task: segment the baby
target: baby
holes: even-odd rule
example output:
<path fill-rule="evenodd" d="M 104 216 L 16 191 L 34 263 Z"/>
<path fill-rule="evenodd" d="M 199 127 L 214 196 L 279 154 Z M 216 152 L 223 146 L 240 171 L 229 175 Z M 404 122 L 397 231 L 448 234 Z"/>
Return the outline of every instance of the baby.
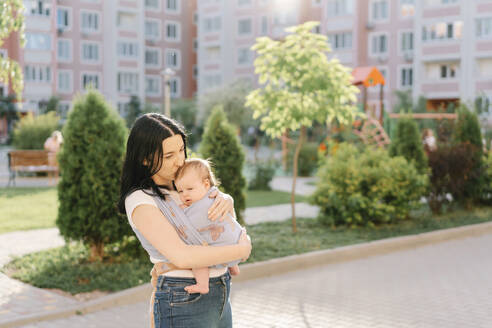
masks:
<path fill-rule="evenodd" d="M 182 203 L 181 208 L 183 208 L 186 214 L 196 202 L 205 198 L 209 199 L 207 195 L 211 188 L 216 188 L 217 183 L 208 161 L 198 158 L 186 159 L 184 165 L 178 170 L 174 181 Z M 214 242 L 223 244 L 231 244 L 237 242 L 241 231 L 241 227 L 231 215 L 223 222 L 208 222 L 208 218 L 205 226 L 199 224 L 198 221 L 190 217 L 191 222 L 205 239 L 211 240 L 214 246 Z M 203 268 L 191 269 L 197 284 L 185 287 L 185 290 L 189 293 L 198 293 L 205 294 L 209 292 L 209 268 Z M 231 275 L 238 275 L 240 271 L 238 265 L 236 264 L 229 268 Z M 185 231 L 177 231 L 181 234 L 185 234 Z M 203 214 L 207 217 L 207 211 Z"/>

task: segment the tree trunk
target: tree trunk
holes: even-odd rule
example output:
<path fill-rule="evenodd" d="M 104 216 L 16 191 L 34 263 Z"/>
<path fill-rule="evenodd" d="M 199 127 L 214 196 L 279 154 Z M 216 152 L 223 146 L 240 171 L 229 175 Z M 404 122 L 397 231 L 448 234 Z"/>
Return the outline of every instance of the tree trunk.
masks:
<path fill-rule="evenodd" d="M 96 242 L 98 243 L 91 244 L 90 247 L 90 262 L 101 261 L 103 260 L 104 254 L 104 243 L 102 242 Z"/>
<path fill-rule="evenodd" d="M 296 147 L 294 156 L 293 161 L 293 180 L 291 196 L 292 216 L 292 223 L 293 233 L 297 232 L 296 218 L 295 213 L 295 197 L 296 181 L 298 174 L 298 160 L 300 151 L 304 142 L 305 137 L 306 133 L 306 127 L 302 125 L 300 132 L 300 136 Z"/>
<path fill-rule="evenodd" d="M 288 150 L 287 146 L 288 130 L 285 130 L 285 131 L 282 137 L 282 163 L 283 171 L 286 172 L 287 170 L 287 160 Z"/>

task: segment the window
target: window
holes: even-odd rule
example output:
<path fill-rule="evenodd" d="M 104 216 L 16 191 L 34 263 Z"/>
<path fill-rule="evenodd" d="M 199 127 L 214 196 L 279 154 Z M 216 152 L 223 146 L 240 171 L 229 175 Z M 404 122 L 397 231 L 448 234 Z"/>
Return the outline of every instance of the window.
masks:
<path fill-rule="evenodd" d="M 166 49 L 165 52 L 165 63 L 166 67 L 177 69 L 180 69 L 181 64 L 180 51 L 175 49 Z"/>
<path fill-rule="evenodd" d="M 72 60 L 71 49 L 71 40 L 63 39 L 58 39 L 57 44 L 57 60 L 61 61 L 62 62 L 68 62 Z"/>
<path fill-rule="evenodd" d="M 331 46 L 333 50 L 342 50 L 351 49 L 352 47 L 352 33 L 350 32 L 343 32 L 341 33 L 337 33 L 329 35 L 329 39 Z"/>
<path fill-rule="evenodd" d="M 220 46 L 210 46 L 205 49 L 205 56 L 207 60 L 219 60 L 221 55 L 221 50 Z"/>
<path fill-rule="evenodd" d="M 457 40 L 461 39 L 462 35 L 463 23 L 462 21 L 457 21 L 453 22 L 445 23 L 447 22 L 441 22 L 422 27 L 422 40 L 425 41 L 451 40 Z"/>
<path fill-rule="evenodd" d="M 48 17 L 50 16 L 51 6 L 51 0 L 24 0 L 24 4 L 26 8 L 26 12 L 28 15 L 37 16 L 44 16 Z"/>
<path fill-rule="evenodd" d="M 173 12 L 177 13 L 180 12 L 180 1 L 178 0 L 166 0 L 166 11 Z"/>
<path fill-rule="evenodd" d="M 125 29 L 130 30 L 134 29 L 137 24 L 137 18 L 135 14 L 127 12 L 123 12 L 119 11 L 117 15 L 117 26 L 122 29 Z"/>
<path fill-rule="evenodd" d="M 51 50 L 51 37 L 49 34 L 39 33 L 27 33 L 25 34 L 26 40 L 26 49 L 33 50 Z"/>
<path fill-rule="evenodd" d="M 415 0 L 400 0 L 400 16 L 404 18 L 410 17 L 414 16 L 415 12 Z"/>
<path fill-rule="evenodd" d="M 456 77 L 456 67 L 455 65 L 447 64 L 445 65 L 441 65 L 440 68 L 440 78 L 443 79 L 451 79 Z"/>
<path fill-rule="evenodd" d="M 238 5 L 239 7 L 248 6 L 252 5 L 252 1 L 250 0 L 237 0 Z"/>
<path fill-rule="evenodd" d="M 152 9 L 159 9 L 159 0 L 145 0 L 145 8 Z"/>
<path fill-rule="evenodd" d="M 206 75 L 203 80 L 204 88 L 208 89 L 215 88 L 221 85 L 222 81 L 221 75 L 215 74 L 213 75 Z"/>
<path fill-rule="evenodd" d="M 124 42 L 122 41 L 117 43 L 117 51 L 119 56 L 125 58 L 137 58 L 138 56 L 138 46 L 136 42 Z"/>
<path fill-rule="evenodd" d="M 412 51 L 413 49 L 413 32 L 402 32 L 401 35 L 401 51 L 403 52 Z"/>
<path fill-rule="evenodd" d="M 371 15 L 371 20 L 373 21 L 384 20 L 388 19 L 388 4 L 387 0 L 374 0 L 371 4 L 371 9 L 370 7 Z"/>
<path fill-rule="evenodd" d="M 353 14 L 353 1 L 355 0 L 328 0 L 327 6 L 328 16 L 329 17 L 344 16 Z"/>
<path fill-rule="evenodd" d="M 491 38 L 492 36 L 492 17 L 486 17 L 484 18 L 480 18 L 476 19 L 476 30 L 475 35 L 479 38 L 484 38 L 482 39 Z"/>
<path fill-rule="evenodd" d="M 120 72 L 118 73 L 117 82 L 117 87 L 119 92 L 130 93 L 138 93 L 138 74 L 136 73 L 124 72 Z"/>
<path fill-rule="evenodd" d="M 70 109 L 70 102 L 60 102 L 58 105 L 58 111 L 60 114 L 62 118 L 66 119 L 68 115 L 68 113 Z"/>
<path fill-rule="evenodd" d="M 373 55 L 377 55 L 386 54 L 388 50 L 388 38 L 386 34 L 376 34 L 370 36 L 371 40 L 370 45 L 371 43 L 371 54 Z"/>
<path fill-rule="evenodd" d="M 204 27 L 204 31 L 207 32 L 219 31 L 221 28 L 221 17 L 219 16 L 215 17 L 209 17 L 204 19 L 203 22 Z"/>
<path fill-rule="evenodd" d="M 100 85 L 99 84 L 99 75 L 96 73 L 83 73 L 82 76 L 82 86 L 83 90 L 87 90 L 90 86 L 91 87 L 95 89 L 98 90 Z"/>
<path fill-rule="evenodd" d="M 82 12 L 81 15 L 81 27 L 82 31 L 87 32 L 97 32 L 99 29 L 99 15 L 98 13 L 88 12 Z"/>
<path fill-rule="evenodd" d="M 71 93 L 72 91 L 72 79 L 73 79 L 72 75 L 72 71 L 64 70 L 58 70 L 57 77 L 57 91 L 61 93 Z"/>
<path fill-rule="evenodd" d="M 171 22 L 166 22 L 165 25 L 166 25 L 165 29 L 166 33 L 166 40 L 171 41 L 180 41 L 180 27 L 179 23 Z"/>
<path fill-rule="evenodd" d="M 413 68 L 409 67 L 405 67 L 407 68 L 402 68 L 400 71 L 400 85 L 402 88 L 411 87 L 413 84 Z"/>
<path fill-rule="evenodd" d="M 261 35 L 267 35 L 268 33 L 268 17 L 266 16 L 262 16 L 261 18 L 260 25 L 261 23 L 260 27 Z"/>
<path fill-rule="evenodd" d="M 83 42 L 81 46 L 82 46 L 82 61 L 89 62 L 98 62 L 99 60 L 99 44 L 91 42 Z"/>
<path fill-rule="evenodd" d="M 51 82 L 51 68 L 48 66 L 44 66 L 26 65 L 24 69 L 24 78 L 26 82 L 35 82 L 46 83 Z"/>
<path fill-rule="evenodd" d="M 198 75 L 198 67 L 197 65 L 193 65 L 193 78 L 196 79 L 197 79 Z"/>
<path fill-rule="evenodd" d="M 250 50 L 248 49 L 250 48 L 239 48 L 238 51 L 238 59 L 237 63 L 240 65 L 247 65 L 251 63 L 252 55 Z"/>
<path fill-rule="evenodd" d="M 198 14 L 197 12 L 194 12 L 193 17 L 193 22 L 195 25 L 198 24 L 199 19 Z"/>
<path fill-rule="evenodd" d="M 145 35 L 146 39 L 154 40 L 160 38 L 160 34 L 159 32 L 160 30 L 159 21 L 155 20 L 146 20 L 145 23 Z"/>
<path fill-rule="evenodd" d="M 195 52 L 198 51 L 198 42 L 197 38 L 194 38 L 193 41 L 193 49 Z"/>
<path fill-rule="evenodd" d="M 145 81 L 145 91 L 146 95 L 151 96 L 160 96 L 161 90 L 161 78 L 158 76 L 146 76 Z"/>
<path fill-rule="evenodd" d="M 123 117 L 126 117 L 128 113 L 129 109 L 129 103 L 126 103 L 118 102 L 118 106 L 117 104 L 119 114 Z"/>
<path fill-rule="evenodd" d="M 252 22 L 251 18 L 245 18 L 247 19 L 242 19 L 238 20 L 238 34 L 241 35 L 248 35 L 252 33 Z"/>
<path fill-rule="evenodd" d="M 171 97 L 176 98 L 180 97 L 181 95 L 181 87 L 180 78 L 178 77 L 172 77 L 174 78 L 170 78 L 169 83 Z"/>
<path fill-rule="evenodd" d="M 147 48 L 145 51 L 145 62 L 146 66 L 160 67 L 160 59 L 161 53 L 159 48 Z"/>
<path fill-rule="evenodd" d="M 57 28 L 65 29 L 69 29 L 71 24 L 70 23 L 69 14 L 69 10 L 66 8 L 57 7 Z"/>

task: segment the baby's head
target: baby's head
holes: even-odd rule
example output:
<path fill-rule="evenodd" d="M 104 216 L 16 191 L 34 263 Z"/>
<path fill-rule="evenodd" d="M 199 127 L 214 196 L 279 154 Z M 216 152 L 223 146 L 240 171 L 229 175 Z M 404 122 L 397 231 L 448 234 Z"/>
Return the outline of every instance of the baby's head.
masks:
<path fill-rule="evenodd" d="M 209 161 L 197 158 L 192 158 L 186 160 L 183 166 L 178 169 L 174 181 L 181 200 L 186 206 L 188 206 L 204 197 L 211 186 L 217 186 L 217 182 L 211 168 Z"/>

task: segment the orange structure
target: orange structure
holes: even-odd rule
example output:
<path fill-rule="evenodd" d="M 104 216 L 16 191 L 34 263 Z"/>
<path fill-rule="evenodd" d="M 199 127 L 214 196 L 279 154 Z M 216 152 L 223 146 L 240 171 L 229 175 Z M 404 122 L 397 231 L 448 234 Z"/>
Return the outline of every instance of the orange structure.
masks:
<path fill-rule="evenodd" d="M 379 123 L 383 125 L 384 101 L 383 103 L 384 95 L 384 91 L 385 79 L 381 72 L 377 68 L 373 66 L 369 66 L 365 67 L 358 67 L 354 69 L 352 73 L 353 79 L 352 84 L 358 86 L 362 86 L 363 102 L 363 108 L 365 113 L 367 110 L 367 88 L 370 87 L 380 85 L 380 108 Z"/>

